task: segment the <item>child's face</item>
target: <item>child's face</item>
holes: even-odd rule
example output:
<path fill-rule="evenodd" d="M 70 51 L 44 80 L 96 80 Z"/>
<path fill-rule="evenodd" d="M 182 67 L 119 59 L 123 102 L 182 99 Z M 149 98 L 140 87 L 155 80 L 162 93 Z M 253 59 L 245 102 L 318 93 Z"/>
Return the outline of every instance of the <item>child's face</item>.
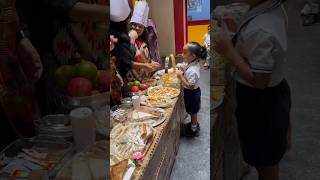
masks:
<path fill-rule="evenodd" d="M 190 51 L 188 45 L 185 45 L 183 49 L 183 61 L 187 63 L 193 62 L 192 61 L 194 58 L 195 60 L 195 55 Z"/>

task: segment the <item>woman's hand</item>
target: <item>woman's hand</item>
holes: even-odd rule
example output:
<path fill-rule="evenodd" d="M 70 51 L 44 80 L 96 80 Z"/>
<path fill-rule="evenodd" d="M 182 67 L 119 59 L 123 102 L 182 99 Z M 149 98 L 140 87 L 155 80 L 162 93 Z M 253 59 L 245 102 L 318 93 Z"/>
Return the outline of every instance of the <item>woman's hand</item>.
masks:
<path fill-rule="evenodd" d="M 135 44 L 135 40 L 138 38 L 138 34 L 135 30 L 131 30 L 129 33 L 130 41 L 132 44 Z"/>
<path fill-rule="evenodd" d="M 35 82 L 39 80 L 42 74 L 43 70 L 43 66 L 41 61 L 40 56 L 37 51 L 32 44 L 28 38 L 25 38 L 21 39 L 18 45 L 18 52 L 20 56 L 21 63 L 26 74 L 33 82 Z"/>
<path fill-rule="evenodd" d="M 216 44 L 215 51 L 222 55 L 226 56 L 230 51 L 234 49 L 233 46 L 231 39 L 230 34 L 225 23 L 222 20 L 221 25 L 222 26 L 217 28 L 216 40 Z"/>
<path fill-rule="evenodd" d="M 143 63 L 145 68 L 143 68 L 149 72 L 153 72 L 154 66 L 152 63 Z"/>
<path fill-rule="evenodd" d="M 153 67 L 153 71 L 155 71 L 159 69 L 161 65 L 157 62 L 153 62 L 151 63 Z"/>

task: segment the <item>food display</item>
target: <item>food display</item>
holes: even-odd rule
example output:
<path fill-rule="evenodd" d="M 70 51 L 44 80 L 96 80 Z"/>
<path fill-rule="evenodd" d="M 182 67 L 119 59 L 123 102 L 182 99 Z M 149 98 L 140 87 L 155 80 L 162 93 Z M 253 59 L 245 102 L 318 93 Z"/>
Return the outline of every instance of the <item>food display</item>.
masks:
<path fill-rule="evenodd" d="M 65 180 L 72 179 L 79 180 L 77 179 L 96 180 L 105 180 L 107 176 L 107 171 L 106 173 L 107 165 L 107 159 L 108 161 L 107 152 L 107 146 L 109 145 L 107 141 L 98 141 L 93 145 L 89 147 L 85 150 L 82 152 L 77 153 L 72 159 L 72 160 L 65 165 L 60 171 L 58 174 L 56 179 Z"/>
<path fill-rule="evenodd" d="M 165 97 L 174 98 L 178 96 L 179 96 L 180 93 L 180 89 L 173 87 L 169 87 L 157 86 L 155 87 L 149 88 L 148 91 L 148 96 L 161 96 Z"/>
<path fill-rule="evenodd" d="M 18 179 L 24 178 L 28 178 L 31 173 L 37 171 L 44 170 L 48 172 L 48 177 L 54 177 L 58 168 L 63 162 L 65 157 L 67 157 L 71 152 L 72 147 L 71 143 L 61 142 L 55 142 L 42 140 L 28 139 L 19 139 L 14 142 L 1 152 L 0 167 L 0 179 L 7 179 L 8 177 L 12 177 Z"/>
<path fill-rule="evenodd" d="M 141 122 L 149 124 L 155 127 L 165 121 L 166 117 L 166 111 L 160 108 L 156 108 L 144 107 L 142 106 L 137 109 L 134 110 L 129 113 L 128 123 L 135 122 Z"/>
<path fill-rule="evenodd" d="M 80 63 L 73 65 L 63 65 L 58 68 L 55 72 L 55 81 L 57 86 L 60 91 L 66 95 L 73 97 L 79 97 L 88 96 L 109 91 L 110 87 L 111 79 L 111 74 L 104 70 L 98 70 L 96 65 L 89 61 L 82 60 Z"/>
<path fill-rule="evenodd" d="M 129 113 L 128 109 L 123 108 L 119 108 L 115 109 L 113 112 L 112 110 L 110 116 L 112 121 L 121 122 L 126 121 L 127 119 L 127 114 Z"/>
<path fill-rule="evenodd" d="M 169 68 L 171 69 L 168 69 L 168 73 L 166 74 L 165 71 L 166 70 L 160 70 L 156 72 L 153 76 L 153 78 L 160 80 L 158 84 L 164 84 L 163 79 L 164 79 L 163 76 L 165 75 L 167 75 L 168 78 L 169 76 L 169 84 L 171 85 L 175 85 L 179 84 L 180 81 L 179 80 L 177 77 L 177 75 L 173 68 Z"/>
<path fill-rule="evenodd" d="M 135 81 L 132 81 L 127 84 L 130 89 L 132 93 L 139 94 L 145 93 L 143 92 L 150 87 L 150 85 L 145 83 L 141 83 L 141 82 L 137 80 L 133 80 Z"/>
<path fill-rule="evenodd" d="M 162 108 L 167 108 L 171 106 L 173 102 L 173 98 L 178 97 L 180 93 L 180 89 L 178 88 L 166 86 L 155 86 L 163 79 L 162 77 L 164 73 L 159 70 L 152 79 L 148 79 L 141 81 L 134 80 L 128 83 L 127 84 L 131 92 L 132 97 L 140 97 L 139 100 L 142 106 L 134 106 L 134 103 L 131 97 L 127 97 L 122 100 L 120 105 L 115 106 L 111 108 L 110 115 L 112 122 L 112 127 L 110 135 L 110 168 L 109 179 L 114 180 L 130 180 L 132 176 L 135 176 L 135 171 L 140 169 L 140 167 L 144 161 L 145 156 L 155 136 L 156 131 L 154 128 L 167 120 L 167 111 Z M 177 79 L 175 74 L 172 69 L 168 73 L 169 75 L 175 77 L 169 77 L 171 86 L 172 80 Z"/>
<path fill-rule="evenodd" d="M 154 134 L 154 130 L 152 126 L 145 123 L 130 123 L 128 124 L 124 124 L 126 125 L 120 124 L 116 125 L 112 130 L 110 136 L 110 162 L 111 167 L 126 159 L 130 159 L 132 154 L 139 151 L 144 153 L 147 149 L 147 145 L 151 143 L 153 139 Z"/>
<path fill-rule="evenodd" d="M 146 106 L 153 107 L 165 108 L 170 106 L 172 104 L 172 100 L 169 98 L 167 98 L 163 96 L 142 96 L 142 100 L 141 104 Z"/>

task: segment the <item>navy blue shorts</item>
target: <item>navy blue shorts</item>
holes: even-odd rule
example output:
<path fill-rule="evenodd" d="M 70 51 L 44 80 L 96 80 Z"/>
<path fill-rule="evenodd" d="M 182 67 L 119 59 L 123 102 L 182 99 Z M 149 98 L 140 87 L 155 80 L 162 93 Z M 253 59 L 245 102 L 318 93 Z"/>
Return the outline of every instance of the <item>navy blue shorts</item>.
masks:
<path fill-rule="evenodd" d="M 238 124 L 238 129 L 242 152 L 245 161 L 249 164 L 256 167 L 272 166 L 279 163 L 286 151 L 287 143 L 287 134 L 289 125 L 289 121 L 291 104 L 290 87 L 284 79 L 280 84 L 274 87 L 269 87 L 263 90 L 252 88 L 239 83 L 237 83 L 236 90 L 237 107 L 236 112 L 236 116 Z"/>
<path fill-rule="evenodd" d="M 184 88 L 184 99 L 186 112 L 191 115 L 196 114 L 199 112 L 201 105 L 201 89 L 199 88 L 191 90 L 189 89 Z"/>

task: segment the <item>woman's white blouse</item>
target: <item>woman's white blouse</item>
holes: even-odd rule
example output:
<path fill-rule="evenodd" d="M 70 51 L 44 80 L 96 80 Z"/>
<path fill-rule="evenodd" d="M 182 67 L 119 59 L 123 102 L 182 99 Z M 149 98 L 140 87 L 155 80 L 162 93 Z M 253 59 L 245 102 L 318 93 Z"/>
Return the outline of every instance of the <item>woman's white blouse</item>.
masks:
<path fill-rule="evenodd" d="M 281 5 L 279 7 L 258 16 L 248 23 L 238 34 L 236 48 L 240 54 L 251 67 L 252 72 L 257 73 L 271 73 L 271 80 L 268 86 L 275 86 L 279 84 L 284 78 L 284 68 L 286 60 L 287 46 L 287 16 L 285 11 Z M 253 86 L 245 80 L 238 74 L 236 72 L 236 80 L 241 83 L 249 86 Z"/>

